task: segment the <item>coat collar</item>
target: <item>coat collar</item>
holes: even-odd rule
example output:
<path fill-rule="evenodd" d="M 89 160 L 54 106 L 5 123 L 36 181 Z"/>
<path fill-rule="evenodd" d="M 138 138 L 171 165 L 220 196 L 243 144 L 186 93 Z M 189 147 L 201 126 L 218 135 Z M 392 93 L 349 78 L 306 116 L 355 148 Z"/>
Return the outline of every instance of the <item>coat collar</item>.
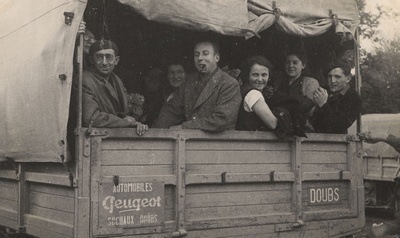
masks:
<path fill-rule="evenodd" d="M 104 85 L 108 92 L 112 97 L 112 98 L 118 102 L 120 101 L 118 96 L 117 89 L 113 87 L 116 85 L 115 80 L 116 75 L 113 73 L 110 74 L 107 78 L 102 76 L 96 72 L 96 71 L 92 66 L 91 71 L 92 73 L 96 79 L 100 81 Z"/>
<path fill-rule="evenodd" d="M 206 101 L 215 91 L 216 86 L 219 82 L 220 81 L 222 72 L 220 68 L 217 68 L 216 72 L 214 73 L 208 81 L 203 90 L 197 99 L 192 110 L 196 109 L 198 107 Z"/>

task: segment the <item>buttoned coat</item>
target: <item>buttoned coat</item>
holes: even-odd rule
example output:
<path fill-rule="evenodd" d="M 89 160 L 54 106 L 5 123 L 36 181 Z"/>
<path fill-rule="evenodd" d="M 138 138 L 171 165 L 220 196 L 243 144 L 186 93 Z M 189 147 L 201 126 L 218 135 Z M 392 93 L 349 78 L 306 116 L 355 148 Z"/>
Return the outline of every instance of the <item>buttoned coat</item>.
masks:
<path fill-rule="evenodd" d="M 207 131 L 218 132 L 235 128 L 238 112 L 241 101 L 240 88 L 237 80 L 227 74 L 218 68 L 216 72 L 208 81 L 203 90 L 195 101 L 190 96 L 195 90 L 196 80 L 200 80 L 200 76 L 198 73 L 188 76 L 185 82 L 175 96 L 163 106 L 159 116 L 152 127 L 159 128 L 168 128 L 175 125 L 182 125 L 182 129 L 199 129 Z"/>

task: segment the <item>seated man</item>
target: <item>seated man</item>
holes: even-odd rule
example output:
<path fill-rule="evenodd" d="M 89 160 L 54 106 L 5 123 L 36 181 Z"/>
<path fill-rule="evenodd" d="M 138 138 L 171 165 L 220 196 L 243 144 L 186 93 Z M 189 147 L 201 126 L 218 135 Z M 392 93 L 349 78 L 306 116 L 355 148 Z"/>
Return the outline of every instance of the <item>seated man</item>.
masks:
<path fill-rule="evenodd" d="M 92 44 L 89 50 L 91 63 L 91 67 L 83 72 L 83 81 L 82 102 L 83 106 L 82 115 L 82 122 L 83 126 L 103 127 L 137 127 L 137 133 L 141 136 L 149 127 L 136 121 L 133 117 L 127 115 L 128 110 L 127 105 L 127 97 L 126 90 L 122 83 L 121 79 L 112 72 L 119 61 L 117 44 L 111 41 L 102 39 Z"/>
<path fill-rule="evenodd" d="M 316 132 L 324 133 L 347 134 L 347 129 L 350 127 L 360 114 L 362 102 L 361 98 L 350 86 L 350 82 L 352 77 L 350 73 L 351 69 L 348 63 L 344 61 L 337 61 L 328 74 L 328 85 L 330 90 L 330 94 L 324 89 L 320 87 L 314 92 L 314 101 L 317 106 L 311 119 L 312 124 Z"/>
<path fill-rule="evenodd" d="M 194 62 L 197 70 L 196 74 L 188 75 L 186 80 L 172 99 L 163 106 L 159 116 L 153 125 L 156 128 L 169 128 L 173 125 L 175 129 L 201 129 L 206 131 L 217 132 L 235 128 L 236 121 L 241 100 L 239 85 L 237 81 L 219 68 L 217 64 L 220 58 L 218 44 L 211 40 L 202 40 L 197 43 L 194 48 Z"/>

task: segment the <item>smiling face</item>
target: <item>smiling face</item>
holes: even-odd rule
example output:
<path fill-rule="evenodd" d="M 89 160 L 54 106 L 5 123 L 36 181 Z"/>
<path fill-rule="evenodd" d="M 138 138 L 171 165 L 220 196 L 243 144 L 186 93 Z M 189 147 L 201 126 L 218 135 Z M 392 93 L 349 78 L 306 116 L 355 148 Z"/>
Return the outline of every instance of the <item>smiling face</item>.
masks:
<path fill-rule="evenodd" d="M 172 87 L 176 88 L 180 86 L 185 79 L 186 74 L 184 69 L 182 65 L 176 64 L 178 65 L 171 65 L 168 67 L 168 71 L 167 76 L 168 81 Z"/>
<path fill-rule="evenodd" d="M 328 85 L 330 89 L 331 92 L 336 93 L 343 91 L 344 89 L 348 87 L 349 84 L 351 79 L 351 75 L 348 75 L 346 76 L 341 68 L 333 68 L 328 74 Z"/>
<path fill-rule="evenodd" d="M 93 64 L 98 73 L 104 76 L 107 76 L 111 74 L 118 63 L 119 61 L 119 56 L 115 56 L 115 51 L 112 49 L 104 49 L 96 52 L 92 57 Z"/>
<path fill-rule="evenodd" d="M 219 53 L 216 53 L 214 48 L 212 44 L 208 42 L 204 42 L 197 44 L 194 49 L 194 62 L 197 69 L 200 73 L 205 75 L 209 74 L 214 71 L 217 67 L 217 63 L 218 63 L 220 58 Z"/>
<path fill-rule="evenodd" d="M 269 79 L 269 71 L 267 67 L 258 64 L 254 64 L 251 68 L 249 75 L 249 83 L 258 90 L 261 91 L 266 87 Z"/>
<path fill-rule="evenodd" d="M 292 78 L 297 78 L 301 74 L 303 69 L 305 68 L 305 64 L 300 60 L 298 56 L 294 55 L 291 55 L 287 56 L 285 64 L 285 70 L 289 77 Z"/>

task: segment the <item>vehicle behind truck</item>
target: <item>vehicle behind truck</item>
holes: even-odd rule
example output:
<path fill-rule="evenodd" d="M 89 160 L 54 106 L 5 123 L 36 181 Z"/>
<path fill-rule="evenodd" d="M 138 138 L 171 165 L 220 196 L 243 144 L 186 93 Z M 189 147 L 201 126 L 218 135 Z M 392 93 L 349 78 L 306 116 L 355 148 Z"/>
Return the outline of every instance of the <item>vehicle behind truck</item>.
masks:
<path fill-rule="evenodd" d="M 391 146 L 382 142 L 374 144 L 363 143 L 364 150 L 363 163 L 365 198 L 365 205 L 366 209 L 381 210 L 385 211 L 390 214 L 400 213 L 400 154 Z M 362 131 L 370 131 L 374 133 L 378 132 L 396 135 L 400 135 L 400 114 L 367 114 L 362 116 Z M 351 132 L 355 132 L 355 128 L 352 128 Z"/>
<path fill-rule="evenodd" d="M 0 84 L 0 120 L 5 122 L 0 128 L 0 225 L 8 233 L 24 233 L 38 237 L 294 237 L 344 237 L 359 232 L 364 226 L 363 152 L 361 142 L 355 134 L 329 134 L 307 133 L 307 138 L 299 137 L 279 139 L 271 132 L 226 131 L 221 133 L 210 133 L 198 130 L 151 129 L 139 137 L 132 128 L 86 128 L 81 126 L 79 113 L 77 126 L 72 133 L 74 151 L 67 140 L 67 124 L 70 106 L 81 112 L 81 101 L 76 105 L 69 105 L 73 78 L 81 84 L 82 64 L 82 47 L 76 45 L 82 45 L 82 36 L 76 41 L 79 23 L 84 16 L 87 26 L 97 35 L 105 34 L 117 41 L 121 56 L 120 73 L 128 71 L 133 64 L 143 70 L 148 62 L 155 61 L 169 53 L 161 50 L 157 55 L 151 49 L 174 43 L 182 48 L 181 56 L 186 56 L 187 47 L 201 32 L 210 31 L 220 37 L 222 62 L 232 69 L 244 56 L 264 51 L 276 65 L 282 62 L 285 48 L 294 41 L 300 41 L 309 52 L 311 72 L 319 76 L 329 65 L 328 59 L 344 54 L 343 45 L 349 46 L 358 60 L 357 36 L 358 14 L 354 1 L 295 1 L 208 1 L 204 0 L 168 1 L 151 0 L 147 1 L 82 1 L 42 0 L 24 4 L 6 0 L 0 9 L 0 22 L 10 23 L 0 27 L 0 49 L 5 53 L 0 62 L 0 69 L 4 74 L 4 83 Z M 30 42 L 29 47 L 18 43 L 28 38 Z M 359 79 L 356 73 L 355 89 L 359 88 Z M 132 57 L 130 47 L 136 47 Z M 17 20 L 13 22 L 11 16 L 18 16 Z"/>

